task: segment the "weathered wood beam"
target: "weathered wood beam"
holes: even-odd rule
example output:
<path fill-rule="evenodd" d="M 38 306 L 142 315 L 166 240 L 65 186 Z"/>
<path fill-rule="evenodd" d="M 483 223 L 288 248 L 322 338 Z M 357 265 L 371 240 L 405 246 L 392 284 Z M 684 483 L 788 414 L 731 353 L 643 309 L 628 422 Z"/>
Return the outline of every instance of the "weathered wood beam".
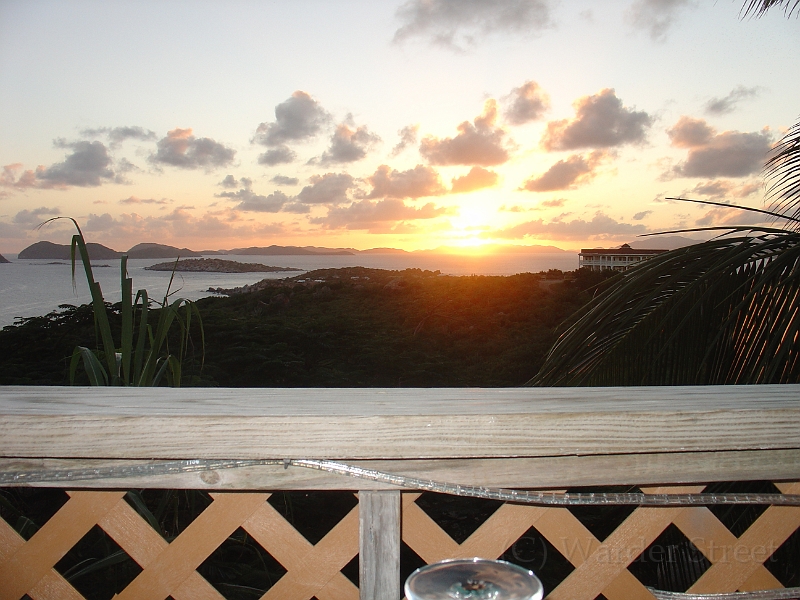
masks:
<path fill-rule="evenodd" d="M 783 449 L 800 449 L 800 385 L 765 385 L 759 386 L 652 387 L 632 388 L 396 389 L 132 389 L 57 387 L 0 387 L 0 457 L 55 458 L 183 459 L 206 458 L 318 458 L 357 459 L 490 458 Z"/>
<path fill-rule="evenodd" d="M 800 476 L 800 450 L 767 450 L 611 455 L 488 459 L 391 460 L 366 461 L 350 459 L 347 464 L 421 479 L 475 486 L 536 489 L 604 485 L 647 485 L 726 481 L 771 480 L 797 480 Z M 48 479 L 48 474 L 85 469 L 105 470 L 153 463 L 145 460 L 24 459 L 0 459 L 0 473 L 28 472 L 40 474 L 44 479 L 28 485 L 35 487 L 50 487 L 132 489 L 153 488 L 224 490 L 370 490 L 401 489 L 387 484 L 299 467 L 284 467 L 270 465 L 153 476 L 106 477 L 71 481 Z"/>

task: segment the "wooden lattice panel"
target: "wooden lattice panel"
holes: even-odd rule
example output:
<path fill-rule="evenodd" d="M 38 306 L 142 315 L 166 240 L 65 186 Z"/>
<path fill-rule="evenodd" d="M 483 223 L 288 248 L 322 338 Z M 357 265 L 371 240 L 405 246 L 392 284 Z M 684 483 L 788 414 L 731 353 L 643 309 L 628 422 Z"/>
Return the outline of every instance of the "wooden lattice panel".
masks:
<path fill-rule="evenodd" d="M 670 524 L 675 524 L 706 557 L 712 565 L 688 591 L 694 593 L 715 593 L 782 588 L 781 583 L 762 565 L 800 526 L 800 507 L 770 507 L 737 539 L 706 507 L 640 507 L 633 511 L 602 543 L 567 509 L 504 504 L 466 540 L 460 546 L 415 503 L 420 494 L 403 494 L 403 541 L 427 563 L 453 558 L 498 558 L 531 527 L 535 527 L 576 569 L 548 595 L 547 600 L 592 600 L 601 593 L 609 600 L 653 600 L 653 596 L 627 568 Z M 647 493 L 697 493 L 703 490 L 702 485 L 664 488 L 642 488 Z M 800 494 L 800 483 L 776 484 L 783 494 Z"/>
<path fill-rule="evenodd" d="M 27 594 L 34 600 L 56 599 L 81 600 L 82 596 L 53 567 L 93 527 L 98 524 L 143 570 L 116 598 L 127 599 L 221 600 L 221 595 L 196 569 L 240 526 L 287 571 L 262 597 L 278 599 L 356 600 L 360 590 L 340 572 L 359 552 L 359 521 L 357 505 L 315 545 L 311 544 L 268 503 L 269 493 L 212 493 L 213 502 L 169 544 L 123 498 L 125 492 L 71 491 L 67 503 L 26 542 L 4 520 L 0 522 L 0 600 L 17 600 Z M 609 600 L 652 600 L 652 596 L 627 567 L 672 523 L 707 557 L 711 566 L 688 591 L 699 593 L 719 593 L 783 587 L 762 563 L 800 527 L 800 507 L 768 507 L 738 539 L 706 507 L 639 507 L 601 542 L 566 508 L 504 504 L 461 544 L 457 543 L 416 504 L 419 493 L 402 494 L 402 540 L 427 563 L 445 559 L 474 557 L 498 558 L 533 526 L 576 568 L 547 598 L 551 600 L 591 600 L 601 593 Z M 701 486 L 643 489 L 647 493 L 687 493 L 703 491 Z M 800 494 L 800 483 L 775 484 L 785 494 Z"/>
<path fill-rule="evenodd" d="M 34 600 L 80 600 L 84 597 L 54 570 L 54 566 L 96 523 L 144 570 L 115 598 L 122 600 L 152 600 L 171 596 L 176 600 L 223 600 L 223 596 L 195 570 L 240 526 L 288 570 L 262 598 L 307 600 L 315 596 L 320 600 L 357 599 L 359 589 L 339 572 L 358 552 L 358 507 L 354 508 L 317 545 L 312 545 L 266 502 L 269 493 L 228 493 L 212 494 L 214 501 L 170 544 L 123 500 L 124 492 L 70 492 L 70 500 L 26 543 L 4 520 L 0 519 L 0 600 L 17 600 L 27 593 Z"/>

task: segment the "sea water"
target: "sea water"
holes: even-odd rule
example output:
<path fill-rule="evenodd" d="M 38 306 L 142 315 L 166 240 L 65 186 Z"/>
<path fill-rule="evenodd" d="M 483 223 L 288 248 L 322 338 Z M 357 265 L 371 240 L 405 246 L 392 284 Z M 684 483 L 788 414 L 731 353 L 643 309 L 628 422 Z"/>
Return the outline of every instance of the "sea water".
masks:
<path fill-rule="evenodd" d="M 480 256 L 417 253 L 340 255 L 244 256 L 228 255 L 209 257 L 248 263 L 259 263 L 271 266 L 298 268 L 302 271 L 353 266 L 395 270 L 414 268 L 441 272 L 446 275 L 511 275 L 524 272 L 538 272 L 550 269 L 573 270 L 579 266 L 576 252 L 531 254 L 499 254 Z M 45 315 L 63 304 L 79 305 L 92 302 L 82 264 L 76 264 L 74 290 L 70 261 L 41 259 L 33 260 L 18 260 L 15 254 L 5 254 L 10 263 L 0 265 L 0 327 L 13 324 L 17 318 Z M 177 292 L 174 296 L 194 300 L 211 295 L 207 288 L 232 288 L 254 283 L 263 279 L 279 279 L 298 275 L 302 272 L 239 273 L 176 272 L 170 291 Z M 149 271 L 144 268 L 170 259 L 130 259 L 128 263 L 128 274 L 133 280 L 133 290 L 146 289 L 151 300 L 161 301 L 168 288 L 172 273 L 167 271 Z M 106 302 L 120 301 L 120 260 L 98 260 L 92 262 L 95 279 L 99 282 Z"/>

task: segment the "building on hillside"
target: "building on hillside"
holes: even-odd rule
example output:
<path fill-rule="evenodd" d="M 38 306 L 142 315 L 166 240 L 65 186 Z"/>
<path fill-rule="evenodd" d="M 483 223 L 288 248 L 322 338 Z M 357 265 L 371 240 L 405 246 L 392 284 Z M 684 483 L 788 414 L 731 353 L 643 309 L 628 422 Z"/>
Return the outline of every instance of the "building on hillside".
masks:
<path fill-rule="evenodd" d="M 667 252 L 667 250 L 659 249 L 633 249 L 627 244 L 623 244 L 621 247 L 613 249 L 596 248 L 592 249 L 582 249 L 579 255 L 579 268 L 587 268 L 594 271 L 598 271 L 606 269 L 610 269 L 618 271 L 624 271 L 636 265 L 642 261 L 651 258 L 656 255 Z"/>

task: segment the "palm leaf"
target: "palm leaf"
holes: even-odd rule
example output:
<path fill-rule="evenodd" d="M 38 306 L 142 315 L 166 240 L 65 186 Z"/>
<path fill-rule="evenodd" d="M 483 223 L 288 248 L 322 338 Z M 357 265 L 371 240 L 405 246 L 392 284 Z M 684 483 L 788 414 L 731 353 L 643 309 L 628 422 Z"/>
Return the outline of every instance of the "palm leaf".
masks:
<path fill-rule="evenodd" d="M 625 273 L 570 321 L 567 329 L 552 348 L 538 374 L 529 383 L 533 385 L 661 385 L 789 382 L 800 381 L 800 310 L 800 232 L 784 232 L 756 236 L 719 239 L 669 252 L 647 261 Z"/>
<path fill-rule="evenodd" d="M 787 17 L 790 17 L 800 5 L 800 0 L 747 0 L 742 9 L 742 14 L 744 17 L 751 15 L 757 18 L 762 16 L 774 7 L 782 7 Z"/>
<path fill-rule="evenodd" d="M 788 214 L 795 219 L 800 218 L 800 122 L 797 122 L 773 148 L 764 168 L 764 174 L 767 181 L 767 191 L 766 198 L 772 201 L 773 210 Z M 795 230 L 800 230 L 800 226 L 794 224 Z"/>

